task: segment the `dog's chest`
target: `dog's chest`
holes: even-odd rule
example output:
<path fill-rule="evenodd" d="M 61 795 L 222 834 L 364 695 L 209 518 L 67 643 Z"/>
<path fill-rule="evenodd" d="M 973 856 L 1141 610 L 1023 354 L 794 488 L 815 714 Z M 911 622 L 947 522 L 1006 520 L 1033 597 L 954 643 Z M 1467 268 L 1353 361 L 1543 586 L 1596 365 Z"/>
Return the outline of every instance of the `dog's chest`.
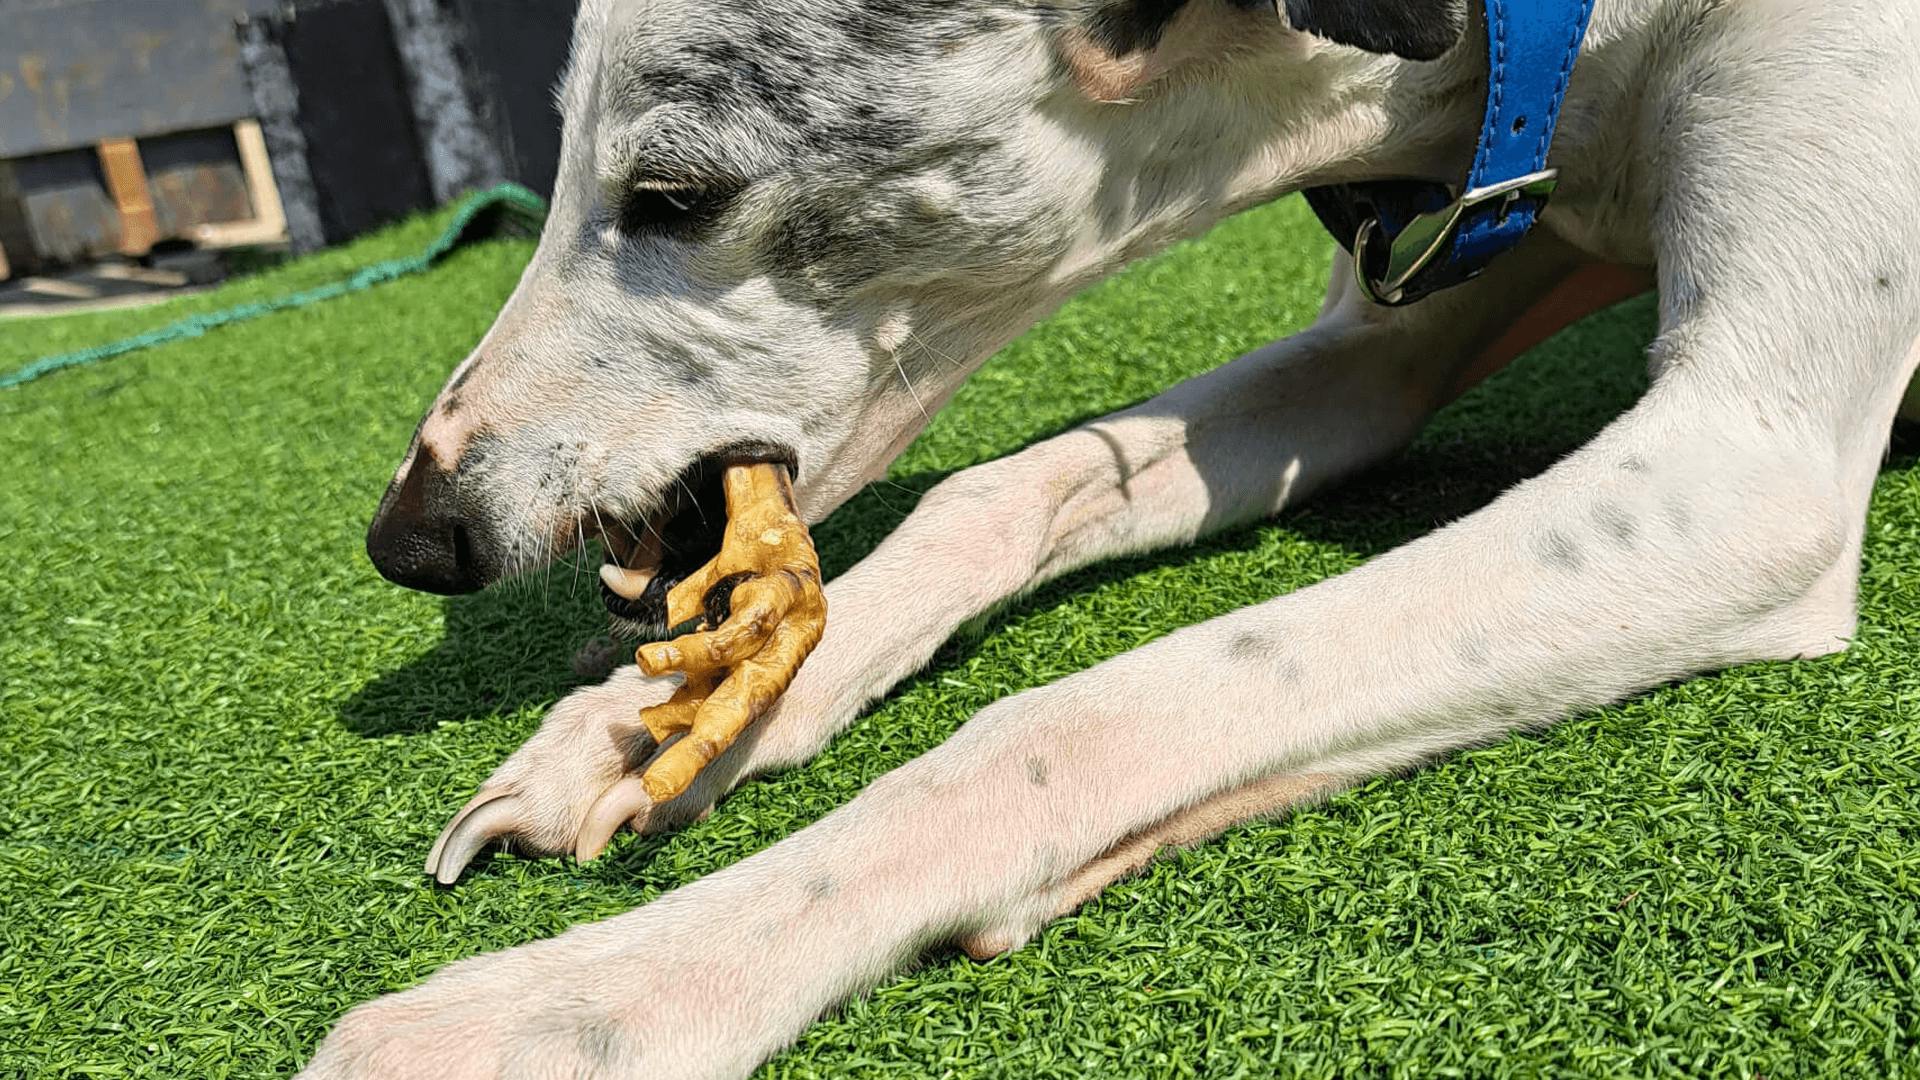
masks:
<path fill-rule="evenodd" d="M 1658 125 L 1649 123 L 1670 83 L 1674 53 L 1654 47 L 1665 21 L 1633 23 L 1597 18 L 1590 49 L 1582 56 L 1562 112 L 1550 162 L 1559 170 L 1560 182 L 1541 224 L 1561 239 L 1595 259 L 1618 264 L 1651 266 L 1657 259 L 1656 224 L 1662 181 L 1659 152 L 1649 138 Z"/>
<path fill-rule="evenodd" d="M 1542 225 L 1563 241 L 1597 261 L 1623 265 L 1651 267 L 1659 260 L 1653 227 L 1651 189 L 1640 178 L 1604 174 L 1593 178 L 1592 191 L 1585 191 L 1579 180 L 1565 185 L 1542 218 Z"/>

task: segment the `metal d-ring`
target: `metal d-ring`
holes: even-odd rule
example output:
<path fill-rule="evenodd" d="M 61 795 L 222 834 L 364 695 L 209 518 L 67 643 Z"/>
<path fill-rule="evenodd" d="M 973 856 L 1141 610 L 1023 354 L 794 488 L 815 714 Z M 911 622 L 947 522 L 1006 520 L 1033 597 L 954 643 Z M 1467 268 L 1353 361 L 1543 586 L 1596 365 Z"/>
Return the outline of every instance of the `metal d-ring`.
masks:
<path fill-rule="evenodd" d="M 1543 204 L 1557 186 L 1557 170 L 1548 169 L 1470 191 L 1440 209 L 1414 216 L 1389 242 L 1385 271 L 1377 281 L 1367 272 L 1372 246 L 1381 233 L 1379 218 L 1370 215 L 1357 229 L 1352 251 L 1356 280 L 1364 295 L 1376 303 L 1392 307 L 1406 302 L 1405 287 L 1432 264 L 1453 236 L 1466 212 L 1497 199 L 1509 204 L 1527 197 Z"/>

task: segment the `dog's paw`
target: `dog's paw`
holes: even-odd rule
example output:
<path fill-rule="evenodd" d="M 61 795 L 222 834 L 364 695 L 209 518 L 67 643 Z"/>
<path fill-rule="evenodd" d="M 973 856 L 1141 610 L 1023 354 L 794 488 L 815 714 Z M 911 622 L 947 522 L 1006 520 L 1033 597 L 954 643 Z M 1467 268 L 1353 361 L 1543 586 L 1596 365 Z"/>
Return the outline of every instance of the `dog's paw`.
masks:
<path fill-rule="evenodd" d="M 575 692 L 556 704 L 533 736 L 495 770 L 478 792 L 446 825 L 426 861 L 426 872 L 444 884 L 455 882 L 466 865 L 491 842 L 511 843 L 515 850 L 532 856 L 579 852 L 579 839 L 593 809 L 654 754 L 655 743 L 638 719 L 639 709 L 665 701 L 675 688 L 676 680 L 646 677 L 636 666 L 620 668 L 603 684 Z M 624 818 L 604 830 L 609 838 Z M 603 837 L 589 854 L 596 854 L 606 841 Z M 633 807 L 628 817 L 649 807 Z"/>
<path fill-rule="evenodd" d="M 625 1075 L 622 1032 L 609 1024 L 595 1024 L 596 1014 L 583 1003 L 573 1003 L 564 988 L 564 962 L 553 956 L 542 963 L 542 954 L 556 952 L 549 942 L 467 960 L 449 967 L 417 986 L 355 1007 L 337 1022 L 300 1074 L 300 1080 L 450 1080 L 461 1077 L 613 1077 Z"/>
<path fill-rule="evenodd" d="M 726 921 L 738 898 L 727 897 L 719 907 L 698 904 L 652 905 L 550 938 L 452 964 L 415 986 L 355 1007 L 338 1021 L 298 1077 L 302 1080 L 464 1080 L 468 1078 L 606 1080 L 665 1076 L 715 1080 L 745 1077 L 770 1050 L 795 1033 L 765 1015 L 784 995 L 753 999 L 747 975 L 772 966 L 756 957 L 753 965 L 716 964 L 710 933 L 673 933 Z M 752 954 L 755 946 L 744 942 L 724 955 Z"/>

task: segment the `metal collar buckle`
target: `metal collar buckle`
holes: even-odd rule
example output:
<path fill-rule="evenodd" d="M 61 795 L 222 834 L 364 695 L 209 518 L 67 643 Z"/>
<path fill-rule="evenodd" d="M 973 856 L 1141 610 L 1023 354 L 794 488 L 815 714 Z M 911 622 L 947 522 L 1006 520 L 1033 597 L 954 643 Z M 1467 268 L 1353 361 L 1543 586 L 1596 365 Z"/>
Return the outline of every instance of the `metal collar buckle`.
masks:
<path fill-rule="evenodd" d="M 1358 228 L 1352 250 L 1355 276 L 1362 293 L 1376 303 L 1395 307 L 1405 301 L 1405 287 L 1438 257 L 1468 211 L 1497 199 L 1508 205 L 1524 197 L 1544 202 L 1557 186 L 1557 169 L 1547 169 L 1481 188 L 1473 189 L 1440 210 L 1415 215 L 1389 243 L 1385 273 L 1376 281 L 1368 272 L 1374 242 L 1381 236 L 1379 218 L 1370 215 Z"/>

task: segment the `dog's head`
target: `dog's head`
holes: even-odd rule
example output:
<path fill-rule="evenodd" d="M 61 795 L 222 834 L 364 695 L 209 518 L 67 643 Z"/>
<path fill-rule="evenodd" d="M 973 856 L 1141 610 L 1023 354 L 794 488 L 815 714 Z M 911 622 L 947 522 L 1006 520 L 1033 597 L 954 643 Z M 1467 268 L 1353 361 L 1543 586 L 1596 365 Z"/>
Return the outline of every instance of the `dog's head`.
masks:
<path fill-rule="evenodd" d="M 441 592 L 463 592 L 544 563 L 597 534 L 618 569 L 607 573 L 609 608 L 638 622 L 656 621 L 665 588 L 714 552 L 716 468 L 732 457 L 788 461 L 803 514 L 816 521 L 881 472 L 981 361 L 1086 284 L 1235 210 L 1277 195 L 1340 151 L 1324 130 L 1338 64 L 1312 32 L 1409 57 L 1443 51 L 1461 32 L 1460 0 L 1291 0 L 1286 21 L 1260 0 L 586 0 L 562 94 L 563 152 L 550 216 L 534 258 L 491 331 L 457 369 L 423 421 L 368 534 L 380 572 L 400 584 Z M 1274 159 L 1292 124 L 1297 160 Z"/>

